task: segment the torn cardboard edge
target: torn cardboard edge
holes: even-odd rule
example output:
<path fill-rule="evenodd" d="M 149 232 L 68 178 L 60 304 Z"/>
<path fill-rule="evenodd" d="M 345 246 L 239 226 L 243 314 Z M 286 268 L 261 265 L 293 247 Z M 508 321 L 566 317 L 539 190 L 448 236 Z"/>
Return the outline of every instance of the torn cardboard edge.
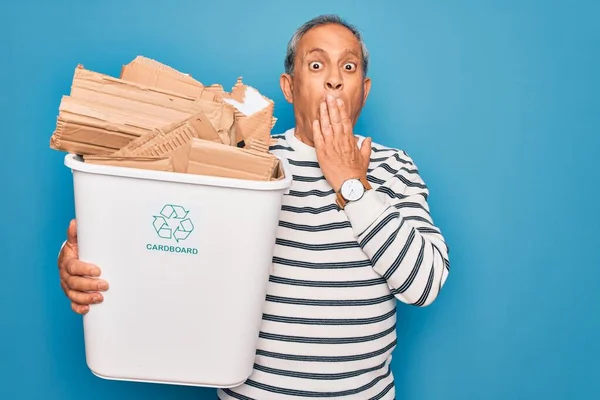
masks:
<path fill-rule="evenodd" d="M 195 79 L 189 74 L 185 74 L 167 65 L 150 58 L 142 56 L 138 56 L 128 64 L 122 66 L 120 75 L 120 79 L 136 83 L 159 88 L 170 91 L 177 91 L 196 98 L 201 98 L 212 101 L 220 101 L 221 97 L 225 92 L 222 85 L 217 84 L 205 85 Z"/>
<path fill-rule="evenodd" d="M 256 89 L 251 86 L 244 84 L 241 76 L 237 80 L 230 93 L 223 94 L 222 98 L 224 102 L 232 105 L 235 109 L 236 143 L 247 140 L 251 138 L 260 139 L 267 139 L 270 135 L 273 127 L 277 120 L 273 115 L 274 111 L 274 102 L 270 99 L 263 95 Z"/>
<path fill-rule="evenodd" d="M 191 138 L 199 138 L 223 144 L 221 138 L 210 123 L 204 113 L 199 112 L 184 120 L 155 130 L 134 140 L 127 145 L 116 152 L 115 155 L 128 156 L 150 156 L 159 154 L 165 150 L 160 148 L 170 141 L 179 145 L 186 144 Z"/>
<path fill-rule="evenodd" d="M 274 107 L 274 103 L 269 103 L 265 108 L 248 116 L 242 115 L 237 115 L 234 123 L 235 127 L 236 139 L 238 142 L 242 140 L 247 141 L 250 139 L 255 139 L 267 141 L 271 134 L 271 117 Z"/>
<path fill-rule="evenodd" d="M 161 73 L 165 73 L 170 75 L 177 79 L 196 86 L 203 86 L 203 84 L 191 76 L 191 74 L 184 73 L 166 64 L 160 62 L 156 60 L 142 55 L 138 55 L 129 63 L 124 66 L 124 67 L 132 65 L 140 65 L 145 67 L 151 69 L 158 71 Z"/>
<path fill-rule="evenodd" d="M 240 106 L 235 108 L 241 114 L 248 117 L 262 110 L 270 104 L 274 105 L 274 101 L 261 93 L 255 88 L 249 85 L 244 84 L 242 76 L 238 78 L 232 89 L 230 94 L 225 93 L 223 96 L 224 102 L 227 98 L 229 103 L 237 102 Z M 273 128 L 277 120 L 272 114 L 271 119 L 271 129 Z"/>
<path fill-rule="evenodd" d="M 246 141 L 243 141 L 238 143 L 238 147 L 244 148 L 255 151 L 260 152 L 268 152 L 270 148 L 270 142 L 268 142 L 263 139 L 258 139 L 250 138 Z"/>
<path fill-rule="evenodd" d="M 122 129 L 108 130 L 106 125 L 101 122 L 88 123 L 84 124 L 66 121 L 59 117 L 57 121 L 57 126 L 50 140 L 50 147 L 57 150 L 75 153 L 81 155 L 108 154 L 114 152 L 139 136 L 133 133 L 122 132 Z M 100 126 L 92 126 L 97 123 Z"/>
<path fill-rule="evenodd" d="M 198 111 L 204 112 L 226 143 L 235 120 L 235 109 L 232 105 L 219 101 L 213 101 L 205 98 L 188 96 L 181 93 L 173 92 L 173 88 L 158 88 L 120 79 L 85 69 L 82 65 L 78 65 L 75 72 L 70 96 L 106 104 L 112 104 L 126 110 L 162 116 L 174 119 L 182 119 Z"/>
<path fill-rule="evenodd" d="M 138 56 L 134 60 L 127 64 L 122 66 L 119 78 L 126 81 L 143 85 L 181 93 L 194 98 L 201 97 L 204 90 L 204 85 L 189 76 L 159 62 L 142 56 Z"/>

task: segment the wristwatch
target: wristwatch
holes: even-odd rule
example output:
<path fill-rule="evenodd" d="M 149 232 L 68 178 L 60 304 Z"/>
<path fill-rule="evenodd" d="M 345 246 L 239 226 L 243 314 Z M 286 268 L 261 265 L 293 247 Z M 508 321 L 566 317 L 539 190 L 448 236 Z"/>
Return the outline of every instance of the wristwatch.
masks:
<path fill-rule="evenodd" d="M 340 190 L 336 193 L 337 197 L 336 202 L 340 209 L 344 209 L 347 203 L 360 200 L 363 196 L 366 191 L 372 189 L 370 184 L 364 176 L 360 178 L 355 178 L 346 180 L 341 186 Z"/>

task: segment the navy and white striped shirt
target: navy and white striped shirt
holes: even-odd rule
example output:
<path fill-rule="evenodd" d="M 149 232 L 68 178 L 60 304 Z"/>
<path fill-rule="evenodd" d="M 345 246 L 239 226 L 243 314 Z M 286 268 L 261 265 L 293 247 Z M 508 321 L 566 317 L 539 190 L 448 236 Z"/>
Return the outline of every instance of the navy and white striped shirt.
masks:
<path fill-rule="evenodd" d="M 361 200 L 347 205 L 345 210 L 338 212 L 335 194 L 319 167 L 314 149 L 298 140 L 292 129 L 275 137 L 277 141 L 271 148 L 271 152 L 288 159 L 293 177 L 293 182 L 289 193 L 283 199 L 270 279 L 253 373 L 245 383 L 233 389 L 219 389 L 219 399 L 264 400 L 328 398 L 345 399 L 395 399 L 394 381 L 390 367 L 391 356 L 396 344 L 396 300 L 416 306 L 426 306 L 435 300 L 449 273 L 448 249 L 443 236 L 432 220 L 427 202 L 428 191 L 412 160 L 405 152 L 373 143 L 368 178 L 374 190 L 367 192 Z"/>

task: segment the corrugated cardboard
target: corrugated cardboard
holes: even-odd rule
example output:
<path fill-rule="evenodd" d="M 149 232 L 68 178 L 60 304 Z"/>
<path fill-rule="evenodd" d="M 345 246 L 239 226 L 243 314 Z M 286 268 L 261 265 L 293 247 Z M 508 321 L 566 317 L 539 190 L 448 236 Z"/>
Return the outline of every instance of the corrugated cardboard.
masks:
<path fill-rule="evenodd" d="M 235 107 L 236 122 L 235 120 L 236 142 L 248 141 L 251 138 L 267 140 L 269 138 L 271 131 L 277 120 L 273 115 L 274 111 L 274 102 L 270 99 L 264 96 L 254 88 L 246 85 L 242 83 L 242 78 L 240 77 L 232 89 L 231 93 L 222 95 L 223 101 Z"/>
<path fill-rule="evenodd" d="M 247 179 L 268 181 L 276 178 L 278 174 L 279 162 L 278 158 L 269 153 L 260 152 L 231 146 L 225 146 L 220 144 L 199 139 L 192 139 L 189 143 L 181 147 L 171 154 L 174 157 L 187 159 L 186 168 L 184 172 L 191 173 L 241 179 Z"/>
<path fill-rule="evenodd" d="M 199 81 L 193 78 L 191 74 L 184 73 L 170 66 L 153 59 L 144 56 L 138 55 L 128 64 L 123 67 L 126 67 L 132 65 L 141 65 L 154 70 L 171 75 L 176 79 L 194 86 L 204 86 Z"/>
<path fill-rule="evenodd" d="M 235 115 L 235 110 L 233 106 L 225 103 L 220 103 L 200 98 L 195 100 L 196 106 L 196 111 L 202 111 L 210 121 L 224 144 L 228 145 L 232 145 L 236 144 L 231 140 L 232 129 L 234 129 Z"/>
<path fill-rule="evenodd" d="M 125 135 L 119 132 L 110 132 L 104 127 L 94 127 L 87 124 L 83 125 L 63 120 L 59 117 L 56 128 L 50 140 L 50 147 L 56 150 L 64 151 L 81 155 L 100 155 L 113 153 L 120 148 L 133 140 L 134 136 Z"/>
<path fill-rule="evenodd" d="M 149 131 L 145 126 L 138 126 L 134 123 L 128 124 L 115 120 L 110 121 L 107 111 L 102 115 L 101 111 L 89 105 L 77 104 L 67 97 L 63 97 L 59 110 L 56 127 L 50 141 L 51 148 L 83 155 L 88 154 L 109 154 L 128 144 L 132 140 Z"/>
<path fill-rule="evenodd" d="M 247 142 L 245 141 L 243 147 L 250 150 L 261 152 L 268 152 L 270 147 L 270 143 L 265 141 L 264 139 L 258 139 L 250 138 Z"/>
<path fill-rule="evenodd" d="M 63 96 L 58 110 L 65 115 L 84 115 L 94 119 L 121 123 L 141 129 L 141 133 L 158 126 L 164 126 L 179 121 L 189 116 L 189 114 L 182 114 L 183 118 L 179 115 L 166 113 L 148 113 L 135 108 L 129 109 L 118 105 L 120 104 L 108 103 L 84 99 L 77 97 Z"/>
<path fill-rule="evenodd" d="M 105 103 L 112 104 L 126 110 L 134 110 L 151 114 L 161 115 L 172 120 L 181 120 L 199 111 L 203 111 L 224 141 L 228 140 L 230 131 L 233 125 L 235 108 L 228 104 L 185 95 L 171 90 L 147 86 L 123 80 L 99 73 L 87 70 L 80 65 L 76 69 L 70 96 Z M 139 79 L 144 79 L 142 71 Z"/>
<path fill-rule="evenodd" d="M 84 156 L 84 161 L 90 163 L 95 164 L 144 169 L 162 171 L 173 172 L 174 170 L 171 157 L 124 157 L 112 155 L 100 156 L 94 156 L 90 155 L 88 156 Z"/>
<path fill-rule="evenodd" d="M 130 156 L 154 156 L 159 155 L 174 149 L 174 147 L 168 148 L 164 146 L 171 143 L 175 146 L 183 145 L 193 138 L 199 138 L 220 143 L 221 139 L 204 114 L 200 112 L 185 120 L 155 130 L 131 142 L 126 146 L 119 150 L 115 155 Z"/>
<path fill-rule="evenodd" d="M 120 78 L 127 81 L 171 91 L 177 92 L 194 98 L 201 97 L 205 86 L 187 74 L 184 74 L 170 67 L 155 60 L 141 56 L 137 56 L 134 60 L 122 67 Z"/>
<path fill-rule="evenodd" d="M 50 144 L 52 148 L 84 155 L 91 154 L 109 154 L 118 150 L 137 138 L 150 132 L 153 128 L 171 124 L 182 119 L 176 115 L 150 114 L 135 110 L 126 109 L 114 104 L 108 104 L 75 97 L 63 96 L 60 103 L 56 129 L 52 136 Z"/>
<path fill-rule="evenodd" d="M 135 83 L 136 82 L 127 81 L 104 74 L 85 69 L 82 65 L 78 65 L 75 70 L 70 96 L 106 103 L 108 98 L 112 101 L 128 101 L 122 105 L 125 106 L 137 103 L 141 103 L 154 106 L 154 108 L 148 108 L 148 113 L 165 108 L 168 110 L 176 110 L 182 112 L 191 112 L 195 111 L 194 104 L 195 97 L 190 96 L 177 92 Z"/>

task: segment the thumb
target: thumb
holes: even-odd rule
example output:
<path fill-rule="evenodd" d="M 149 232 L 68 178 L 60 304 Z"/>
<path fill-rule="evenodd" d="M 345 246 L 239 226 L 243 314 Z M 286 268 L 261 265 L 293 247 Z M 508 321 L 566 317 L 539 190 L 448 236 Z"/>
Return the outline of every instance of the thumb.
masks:
<path fill-rule="evenodd" d="M 361 145 L 360 151 L 364 161 L 367 167 L 370 161 L 371 151 L 371 146 L 372 142 L 371 138 L 367 138 L 365 139 L 364 139 Z"/>
<path fill-rule="evenodd" d="M 67 232 L 67 243 L 71 245 L 72 246 L 77 246 L 77 224 L 76 219 L 72 219 L 70 222 Z"/>

